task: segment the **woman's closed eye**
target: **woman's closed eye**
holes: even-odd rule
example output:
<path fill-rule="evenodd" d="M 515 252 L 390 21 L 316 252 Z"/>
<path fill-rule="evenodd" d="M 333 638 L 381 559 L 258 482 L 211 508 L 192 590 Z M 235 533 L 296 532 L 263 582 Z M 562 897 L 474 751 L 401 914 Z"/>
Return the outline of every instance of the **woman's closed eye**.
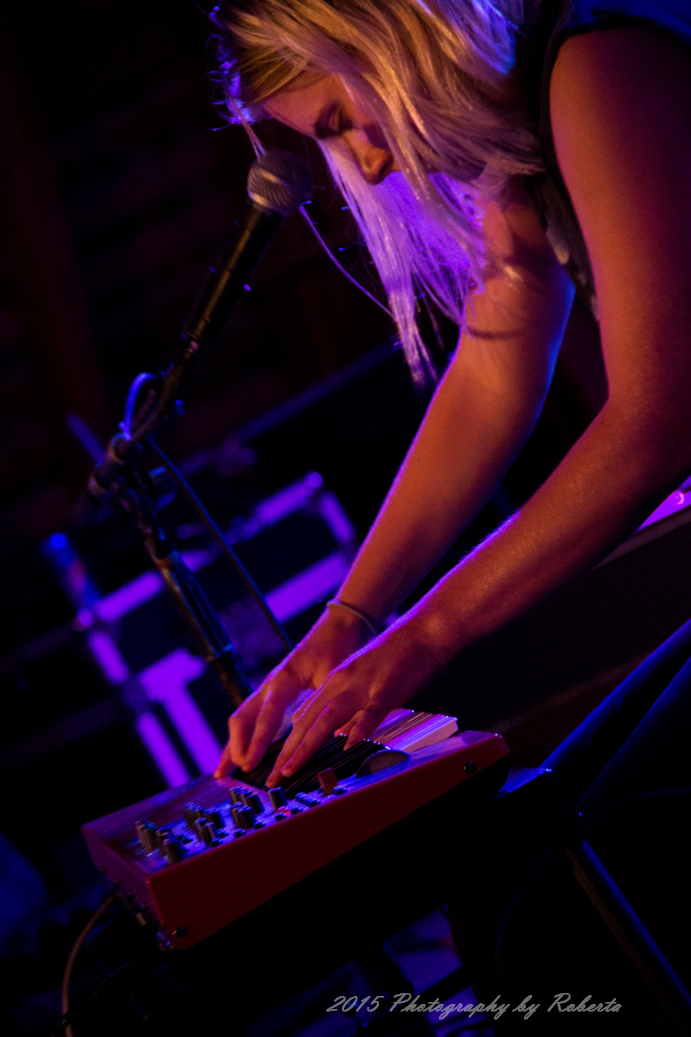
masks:
<path fill-rule="evenodd" d="M 326 123 L 318 126 L 316 136 L 320 140 L 332 139 L 341 136 L 352 128 L 352 123 L 340 109 L 337 113 L 332 114 Z"/>

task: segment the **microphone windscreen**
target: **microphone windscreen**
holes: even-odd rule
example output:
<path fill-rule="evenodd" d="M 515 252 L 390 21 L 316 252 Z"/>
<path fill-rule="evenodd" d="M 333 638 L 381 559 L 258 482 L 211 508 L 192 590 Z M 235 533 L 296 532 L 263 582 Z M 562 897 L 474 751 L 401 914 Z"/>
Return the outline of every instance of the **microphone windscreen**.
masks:
<path fill-rule="evenodd" d="M 306 160 L 298 155 L 283 151 L 271 150 L 258 157 L 250 169 L 247 188 L 249 196 L 254 203 L 261 208 L 278 214 L 287 215 L 311 199 L 314 184 L 311 170 Z"/>

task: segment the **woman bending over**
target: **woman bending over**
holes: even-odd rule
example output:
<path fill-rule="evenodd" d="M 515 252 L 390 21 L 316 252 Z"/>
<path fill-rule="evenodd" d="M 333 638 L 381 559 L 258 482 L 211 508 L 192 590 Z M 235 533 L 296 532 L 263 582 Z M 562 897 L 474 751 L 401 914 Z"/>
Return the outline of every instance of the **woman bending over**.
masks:
<path fill-rule="evenodd" d="M 230 738 L 216 774 L 257 765 L 291 704 L 307 689 L 313 691 L 293 716 L 293 728 L 268 783 L 295 772 L 334 731 L 348 733 L 348 744 L 370 735 L 388 712 L 409 700 L 464 647 L 507 622 L 612 551 L 691 470 L 691 3 L 680 0 L 608 0 L 606 14 L 594 0 L 225 0 L 213 14 L 221 35 L 222 72 L 231 107 L 251 120 L 271 116 L 318 141 L 359 223 L 386 290 L 414 376 L 424 379 L 430 366 L 415 323 L 417 297 L 428 297 L 462 328 L 458 347 L 386 500 L 337 597 L 329 606 L 306 637 L 229 720 Z M 583 294 L 598 314 L 608 385 L 607 402 L 562 462 L 526 504 L 382 633 L 380 627 L 440 558 L 492 494 L 528 436 L 542 408 L 575 292 Z"/>

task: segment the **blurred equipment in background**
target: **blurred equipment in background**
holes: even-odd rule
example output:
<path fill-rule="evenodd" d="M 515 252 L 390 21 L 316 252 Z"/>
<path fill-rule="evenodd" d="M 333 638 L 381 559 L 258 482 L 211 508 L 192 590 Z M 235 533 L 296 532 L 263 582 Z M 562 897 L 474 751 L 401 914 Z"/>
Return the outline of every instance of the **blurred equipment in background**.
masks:
<path fill-rule="evenodd" d="M 133 716 L 137 734 L 169 787 L 214 769 L 226 735 L 230 703 L 192 644 L 168 597 L 161 574 L 150 570 L 103 594 L 74 540 L 62 532 L 44 542 L 44 551 L 72 601 L 91 654 L 106 678 Z M 305 478 L 257 504 L 247 515 L 235 520 L 224 534 L 228 543 L 232 545 L 267 599 L 270 608 L 293 641 L 304 634 L 343 579 L 355 550 L 355 529 L 335 496 L 324 488 L 320 475 L 311 472 Z M 249 681 L 255 686 L 286 651 L 256 603 L 236 577 L 216 544 L 209 545 L 202 524 L 184 523 L 176 531 L 182 555 L 226 627 Z"/>

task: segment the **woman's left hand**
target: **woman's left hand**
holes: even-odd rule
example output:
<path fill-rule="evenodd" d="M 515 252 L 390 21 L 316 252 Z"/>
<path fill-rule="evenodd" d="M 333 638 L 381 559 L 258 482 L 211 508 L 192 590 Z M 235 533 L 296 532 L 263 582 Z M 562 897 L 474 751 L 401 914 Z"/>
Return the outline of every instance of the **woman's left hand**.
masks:
<path fill-rule="evenodd" d="M 369 737 L 391 711 L 399 707 L 420 690 L 442 667 L 442 662 L 425 642 L 415 618 L 399 620 L 365 647 L 347 659 L 330 673 L 320 688 L 305 701 L 293 716 L 293 728 L 267 781 L 268 786 L 278 785 L 282 778 L 294 774 L 333 733 L 348 734 L 347 747 Z"/>

